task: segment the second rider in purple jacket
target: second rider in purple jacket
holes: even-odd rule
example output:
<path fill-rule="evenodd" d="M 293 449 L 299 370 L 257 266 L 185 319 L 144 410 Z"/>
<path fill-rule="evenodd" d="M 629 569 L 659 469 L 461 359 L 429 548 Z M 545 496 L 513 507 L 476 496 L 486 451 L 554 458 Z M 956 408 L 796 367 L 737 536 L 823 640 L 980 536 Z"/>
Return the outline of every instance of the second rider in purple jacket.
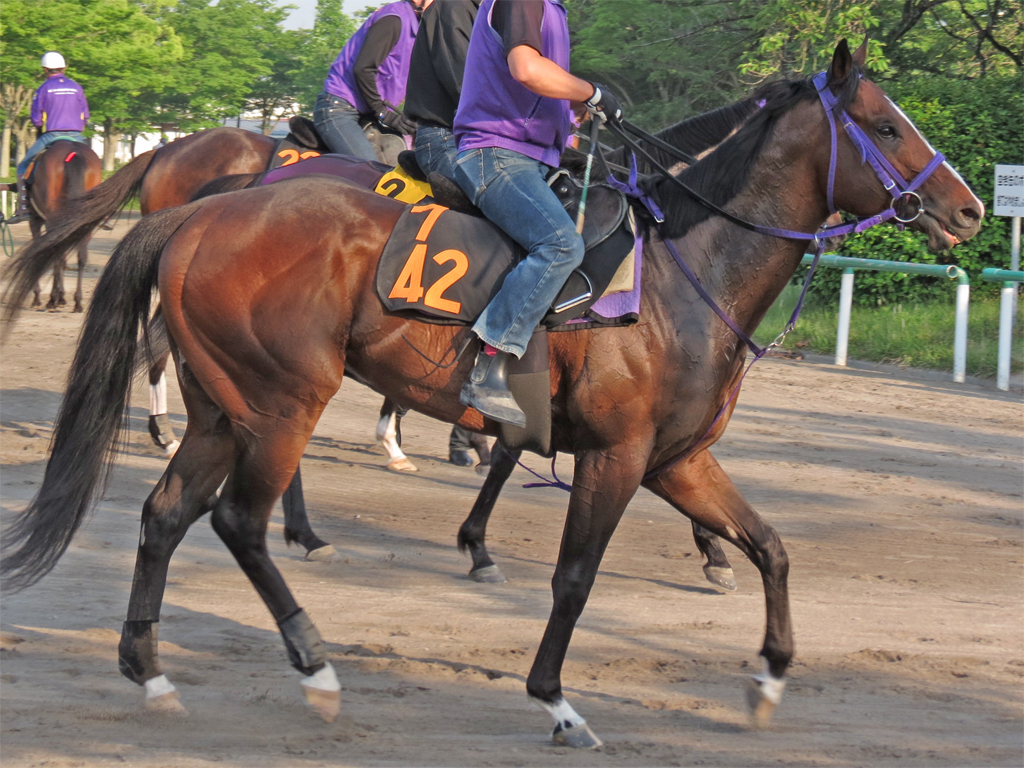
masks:
<path fill-rule="evenodd" d="M 348 41 L 331 67 L 314 109 L 314 122 L 320 135 L 333 152 L 351 155 L 368 160 L 377 160 L 376 153 L 359 125 L 360 117 L 372 117 L 389 128 L 403 134 L 413 134 L 416 126 L 398 110 L 405 98 L 410 56 L 419 26 L 419 15 L 433 0 L 400 0 L 386 5 L 374 12 Z"/>
<path fill-rule="evenodd" d="M 596 120 L 621 119 L 621 106 L 607 89 L 569 74 L 569 36 L 565 10 L 559 0 L 483 0 L 472 33 L 454 131 L 459 150 L 454 179 L 484 214 L 529 252 L 514 269 L 471 329 L 483 344 L 460 398 L 463 403 L 498 421 L 525 427 L 525 416 L 507 388 L 508 356 L 522 357 L 532 334 L 573 269 L 580 265 L 584 254 L 583 238 L 575 232 L 575 224 L 545 181 L 550 169 L 556 166 L 572 130 L 570 102 L 583 102 Z"/>

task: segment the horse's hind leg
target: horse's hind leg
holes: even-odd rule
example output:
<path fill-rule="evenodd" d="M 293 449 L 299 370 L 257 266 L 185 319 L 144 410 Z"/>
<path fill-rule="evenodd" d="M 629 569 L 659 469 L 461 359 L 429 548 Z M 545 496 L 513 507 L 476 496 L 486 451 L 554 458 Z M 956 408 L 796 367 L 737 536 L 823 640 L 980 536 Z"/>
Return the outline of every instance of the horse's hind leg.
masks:
<path fill-rule="evenodd" d="M 387 470 L 406 472 L 413 472 L 418 471 L 416 466 L 411 462 L 401 449 L 401 420 L 408 412 L 408 408 L 403 408 L 386 397 L 382 405 L 376 431 L 376 439 L 383 447 L 388 456 Z"/>
<path fill-rule="evenodd" d="M 42 236 L 42 221 L 33 214 L 29 221 L 32 241 Z M 37 282 L 33 289 L 33 299 L 30 306 L 34 308 L 42 305 L 41 298 L 41 284 Z"/>
<path fill-rule="evenodd" d="M 703 571 L 708 582 L 725 590 L 732 591 L 738 589 L 733 570 L 721 546 L 720 539 L 695 521 L 691 521 L 694 540 L 699 550 L 706 558 L 706 562 L 703 567 Z"/>
<path fill-rule="evenodd" d="M 498 497 L 521 455 L 521 451 L 510 452 L 498 441 L 492 453 L 489 472 L 469 515 L 460 528 L 458 534 L 458 547 L 461 552 L 470 552 L 473 563 L 468 576 L 475 581 L 490 583 L 502 583 L 507 580 L 498 567 L 490 557 L 485 544 L 486 526 Z"/>
<path fill-rule="evenodd" d="M 304 503 L 300 466 L 296 470 L 292 479 L 282 497 L 282 503 L 284 515 L 284 537 L 287 544 L 298 543 L 306 550 L 306 561 L 327 561 L 336 558 L 336 552 L 333 546 L 318 537 L 311 528 Z"/>
<path fill-rule="evenodd" d="M 80 244 L 78 250 L 78 270 L 76 286 L 76 291 L 74 295 L 75 301 L 74 313 L 80 313 L 84 311 L 83 298 L 83 281 L 88 259 L 88 245 L 91 238 L 87 236 Z"/>
<path fill-rule="evenodd" d="M 56 311 L 59 307 L 66 306 L 64 283 L 63 279 L 67 261 L 67 254 L 55 264 L 53 272 L 53 285 L 47 307 L 48 311 Z"/>
<path fill-rule="evenodd" d="M 302 682 L 307 701 L 324 720 L 333 721 L 340 709 L 340 687 L 317 629 L 296 602 L 279 571 L 270 559 L 266 544 L 266 529 L 273 505 L 293 476 L 319 413 L 311 414 L 304 411 L 290 423 L 282 426 L 279 419 L 253 420 L 259 423 L 245 424 L 244 449 L 239 450 L 234 466 L 212 514 L 213 528 L 226 545 L 269 609 L 281 632 L 291 664 L 305 676 Z M 249 439 L 254 435 L 262 435 L 258 440 Z"/>
<path fill-rule="evenodd" d="M 166 351 L 150 365 L 148 374 L 150 385 L 150 413 L 148 423 L 149 432 L 156 446 L 163 450 L 167 457 L 173 456 L 178 449 L 180 444 L 175 435 L 168 416 L 166 368 L 170 352 Z"/>
<path fill-rule="evenodd" d="M 191 524 L 212 507 L 217 488 L 227 474 L 235 448 L 229 422 L 197 386 L 186 396 L 190 417 L 181 448 L 169 464 L 162 478 L 144 505 L 140 539 L 128 611 L 119 647 L 119 666 L 123 675 L 146 688 L 147 709 L 182 710 L 174 687 L 161 672 L 157 652 L 159 617 L 170 558 Z"/>
<path fill-rule="evenodd" d="M 748 692 L 748 701 L 755 724 L 760 727 L 767 724 L 782 695 L 785 674 L 793 655 L 793 642 L 787 582 L 789 566 L 788 557 L 776 532 L 749 505 L 710 453 L 705 450 L 643 483 L 647 488 L 667 501 L 693 520 L 741 549 L 761 572 L 765 592 L 767 620 L 764 642 L 760 654 L 765 659 L 766 671 L 761 675 L 755 676 Z"/>

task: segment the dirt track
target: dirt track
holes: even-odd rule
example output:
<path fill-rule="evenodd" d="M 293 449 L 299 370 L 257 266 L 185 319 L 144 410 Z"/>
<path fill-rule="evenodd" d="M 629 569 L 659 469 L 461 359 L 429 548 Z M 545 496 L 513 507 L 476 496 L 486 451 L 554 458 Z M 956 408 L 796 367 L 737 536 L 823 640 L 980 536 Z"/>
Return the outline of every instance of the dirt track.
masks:
<path fill-rule="evenodd" d="M 527 706 L 523 685 L 550 607 L 549 585 L 567 498 L 560 490 L 522 490 L 527 474 L 516 471 L 496 511 L 488 541 L 510 582 L 483 586 L 467 580 L 468 562 L 454 548 L 454 535 L 483 479 L 445 463 L 447 427 L 414 414 L 404 424 L 405 446 L 422 471 L 401 477 L 383 470 L 384 459 L 370 444 L 379 398 L 349 381 L 330 405 L 305 453 L 304 478 L 313 525 L 341 554 L 337 562 L 310 564 L 282 543 L 279 514 L 271 524 L 272 551 L 288 582 L 323 634 L 342 683 L 342 716 L 327 726 L 305 709 L 273 622 L 205 519 L 195 525 L 172 561 L 160 632 L 163 667 L 191 713 L 185 720 L 143 713 L 141 690 L 117 675 L 116 648 L 132 573 L 141 505 L 166 464 L 147 444 L 144 388 L 138 388 L 130 449 L 97 510 L 55 571 L 32 589 L 2 599 L 2 760 L 4 766 L 597 765 L 1021 766 L 1024 755 L 1024 569 L 1022 565 L 1022 407 L 1019 394 L 798 363 L 766 360 L 748 377 L 733 423 L 714 453 L 754 505 L 779 530 L 790 555 L 797 658 L 773 728 L 763 734 L 747 729 L 741 688 L 756 667 L 765 613 L 757 570 L 730 548 L 740 590 L 724 595 L 707 585 L 685 520 L 647 492 L 637 494 L 617 532 L 571 646 L 563 680 L 572 702 L 607 744 L 599 753 L 577 753 L 549 746 L 549 716 Z M 27 312 L 2 351 L 3 514 L 19 511 L 39 487 L 50 431 L 82 316 Z M 124 226 L 95 240 L 93 256 L 102 263 Z M 179 434 L 185 421 L 173 384 L 170 409 Z M 560 458 L 560 473 L 570 475 L 570 459 Z"/>

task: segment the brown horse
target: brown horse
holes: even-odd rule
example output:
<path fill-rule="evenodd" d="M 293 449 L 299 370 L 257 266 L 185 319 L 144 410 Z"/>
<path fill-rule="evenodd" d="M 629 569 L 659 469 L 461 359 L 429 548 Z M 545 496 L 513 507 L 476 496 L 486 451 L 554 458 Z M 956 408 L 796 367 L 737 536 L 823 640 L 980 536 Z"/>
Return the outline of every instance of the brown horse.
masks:
<path fill-rule="evenodd" d="M 147 152 L 119 170 L 114 176 L 61 212 L 43 240 L 34 243 L 15 259 L 14 267 L 22 274 L 41 273 L 68 242 L 90 232 L 134 194 L 140 195 L 143 214 L 183 204 L 197 197 L 241 189 L 259 181 L 276 144 L 260 135 L 231 128 L 216 128 L 187 136 L 162 149 Z M 700 156 L 714 149 L 756 112 L 756 99 L 746 99 L 685 120 L 655 135 L 683 153 Z M 520 455 L 501 451 L 502 466 L 489 476 L 486 509 L 478 503 L 458 535 L 459 548 L 472 554 L 471 579 L 482 582 L 502 582 L 506 579 L 485 550 L 485 526 L 501 486 Z M 170 347 L 156 342 L 153 362 L 149 365 L 150 401 L 149 430 L 155 443 L 171 457 L 179 445 L 167 414 L 165 369 Z M 283 498 L 285 540 L 303 546 L 309 560 L 333 557 L 334 549 L 314 533 L 306 515 L 299 469 Z M 700 552 L 707 558 L 703 571 L 709 582 L 725 590 L 737 589 L 732 569 L 718 538 L 693 522 L 693 537 Z M 400 410 L 389 400 L 384 400 L 376 436 L 389 455 L 389 467 L 406 459 L 400 448 Z M 660 162 L 675 163 L 675 158 L 654 147 L 650 149 Z M 621 149 L 608 155 L 609 162 L 625 164 L 625 152 Z M 162 318 L 153 325 L 162 337 Z M 235 173 L 240 168 L 257 168 L 244 173 Z M 305 141 L 312 146 L 315 137 L 305 136 Z M 304 126 L 292 124 L 293 132 Z"/>
<path fill-rule="evenodd" d="M 145 687 L 150 705 L 178 706 L 177 693 L 159 669 L 156 630 L 169 559 L 192 521 L 212 510 L 212 524 L 271 611 L 311 704 L 328 719 L 339 710 L 339 685 L 318 632 L 291 594 L 266 551 L 265 534 L 272 506 L 288 484 L 321 412 L 350 370 L 379 391 L 430 416 L 493 435 L 497 426 L 459 404 L 458 394 L 473 362 L 469 354 L 447 369 L 425 361 L 451 359 L 467 330 L 424 324 L 385 313 L 373 287 L 377 259 L 405 206 L 339 181 L 315 176 L 218 196 L 156 214 L 140 223 L 118 246 L 96 290 L 54 433 L 53 449 L 39 494 L 8 533 L 3 567 L 13 587 L 30 584 L 55 564 L 89 509 L 122 420 L 139 333 L 148 320 L 151 290 L 158 285 L 189 417 L 182 445 L 144 506 L 137 564 L 118 657 L 122 673 Z M 778 535 L 746 502 L 708 450 L 728 424 L 747 349 L 681 275 L 668 246 L 677 247 L 711 296 L 749 334 L 796 271 L 804 250 L 800 241 L 750 232 L 699 204 L 667 180 L 655 186 L 666 220 L 659 226 L 640 212 L 647 230 L 644 253 L 642 319 L 632 327 L 557 334 L 551 340 L 553 446 L 575 458 L 575 473 L 553 585 L 553 609 L 526 685 L 529 695 L 555 718 L 555 743 L 592 747 L 600 743 L 562 695 L 561 669 L 576 621 L 587 602 L 603 553 L 630 499 L 641 485 L 742 550 L 763 574 L 767 620 L 761 652 L 766 670 L 753 679 L 748 701 L 757 720 L 764 723 L 780 700 L 793 650 L 787 583 L 789 562 Z M 830 123 L 811 81 L 776 82 L 759 92 L 765 107 L 718 150 L 678 177 L 733 217 L 813 234 L 829 215 L 826 191 L 831 170 L 836 173 L 835 205 L 858 216 L 873 216 L 889 207 L 891 197 L 850 140 L 841 133 L 835 165 L 830 165 Z M 852 56 L 844 40 L 836 49 L 825 87 L 900 173 L 909 178 L 934 161 L 935 152 L 877 85 L 859 76 L 865 48 Z M 926 212 L 910 223 L 939 251 L 978 233 L 985 208 L 948 164 L 941 164 L 917 190 Z"/>
<path fill-rule="evenodd" d="M 71 199 L 81 196 L 102 182 L 101 161 L 87 144 L 62 139 L 50 145 L 34 159 L 31 185 L 28 191 L 30 219 L 29 224 L 33 239 L 40 239 L 44 227 Z M 69 251 L 77 244 L 78 256 L 78 273 L 74 312 L 82 312 L 82 282 L 88 258 L 88 245 L 91 235 L 87 234 L 67 244 L 53 264 L 53 286 L 46 308 L 52 311 L 66 304 L 63 277 Z M 31 307 L 41 306 L 40 289 L 37 283 Z"/>

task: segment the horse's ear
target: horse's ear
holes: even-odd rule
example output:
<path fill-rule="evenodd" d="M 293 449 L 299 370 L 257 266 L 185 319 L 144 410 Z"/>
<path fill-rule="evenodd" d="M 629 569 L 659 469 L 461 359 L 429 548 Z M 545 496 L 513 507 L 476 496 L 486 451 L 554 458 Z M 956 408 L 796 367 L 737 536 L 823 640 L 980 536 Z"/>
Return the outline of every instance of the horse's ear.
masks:
<path fill-rule="evenodd" d="M 867 35 L 863 42 L 853 53 L 852 57 L 854 66 L 859 70 L 863 69 L 866 59 L 868 40 Z"/>
<path fill-rule="evenodd" d="M 832 61 L 828 70 L 827 81 L 830 86 L 838 85 L 846 81 L 850 74 L 854 66 L 854 57 L 852 56 L 846 39 L 844 37 L 838 44 L 835 50 Z"/>

